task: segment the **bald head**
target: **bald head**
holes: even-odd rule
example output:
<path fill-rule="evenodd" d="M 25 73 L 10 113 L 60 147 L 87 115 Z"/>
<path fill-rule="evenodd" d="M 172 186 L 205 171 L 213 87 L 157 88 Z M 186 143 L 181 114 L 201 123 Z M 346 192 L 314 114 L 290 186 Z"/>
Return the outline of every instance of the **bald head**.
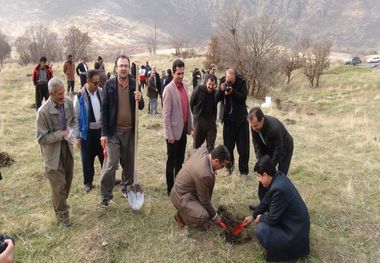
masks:
<path fill-rule="evenodd" d="M 234 69 L 230 68 L 228 69 L 227 69 L 225 74 L 226 76 L 226 81 L 228 81 L 232 83 L 234 83 L 236 78 L 236 71 Z"/>

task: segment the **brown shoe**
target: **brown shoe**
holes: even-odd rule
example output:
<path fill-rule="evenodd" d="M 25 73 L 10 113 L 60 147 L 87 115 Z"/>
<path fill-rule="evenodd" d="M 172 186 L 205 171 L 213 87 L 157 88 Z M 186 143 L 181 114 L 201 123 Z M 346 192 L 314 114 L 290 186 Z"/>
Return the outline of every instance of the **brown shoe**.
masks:
<path fill-rule="evenodd" d="M 178 211 L 174 216 L 175 219 L 180 229 L 183 229 L 186 225 L 183 221 L 179 214 L 178 215 Z"/>

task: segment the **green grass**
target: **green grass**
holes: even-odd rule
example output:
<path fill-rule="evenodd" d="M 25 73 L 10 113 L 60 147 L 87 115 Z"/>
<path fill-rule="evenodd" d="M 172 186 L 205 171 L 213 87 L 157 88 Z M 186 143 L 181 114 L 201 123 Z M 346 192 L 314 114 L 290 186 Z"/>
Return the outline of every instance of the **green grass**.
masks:
<path fill-rule="evenodd" d="M 116 207 L 105 210 L 99 208 L 99 188 L 87 195 L 83 190 L 79 150 L 75 154 L 75 173 L 69 200 L 73 224 L 72 228 L 68 230 L 56 223 L 50 199 L 51 193 L 35 138 L 35 111 L 30 107 L 34 100 L 34 91 L 30 78 L 25 75 L 31 72 L 33 66 L 23 67 L 8 63 L 0 74 L 0 151 L 7 151 L 16 161 L 12 166 L 2 169 L 4 180 L 0 182 L 0 230 L 16 238 L 16 262 L 264 262 L 263 252 L 255 239 L 245 245 L 233 246 L 226 243 L 219 237 L 219 229 L 205 232 L 195 229 L 180 232 L 175 223 L 173 217 L 175 210 L 166 194 L 165 172 L 166 148 L 162 128 L 162 119 L 148 116 L 145 109 L 140 115 L 138 169 L 139 179 L 145 188 L 146 196 L 144 207 L 137 214 L 131 211 L 126 200 L 121 196 L 119 187 L 114 187 Z M 270 95 L 281 100 L 283 111 L 273 108 L 266 112 L 284 121 L 288 118 L 296 120 L 296 124 L 287 126 L 295 141 L 295 150 L 290 171 L 290 177 L 299 190 L 308 207 L 311 218 L 311 254 L 304 262 L 374 262 L 379 259 L 380 185 L 379 175 L 380 169 L 380 115 L 378 111 L 379 99 L 379 70 L 350 67 L 340 67 L 332 69 L 321 77 L 321 88 L 311 90 L 301 72 L 296 72 L 290 84 L 271 90 Z M 243 182 L 235 175 L 228 177 L 222 170 L 218 175 L 213 197 L 214 206 L 225 205 L 240 217 L 249 213 L 247 205 L 257 200 L 256 194 L 257 184 L 251 171 L 249 181 Z M 170 67 L 171 56 L 158 56 L 149 58 L 150 64 L 158 65 L 159 71 Z M 186 78 L 191 85 L 190 70 L 202 64 L 198 58 L 186 61 Z M 254 170 L 254 154 L 251 146 L 250 171 Z M 57 64 L 53 66 L 57 75 L 61 77 L 62 66 Z M 95 181 L 98 187 L 100 172 L 97 163 Z M 217 144 L 222 143 L 220 124 L 218 130 Z M 259 103 L 249 98 L 248 103 L 250 107 Z M 254 225 L 246 230 L 254 235 Z M 191 148 L 192 141 L 189 137 L 187 150 Z"/>

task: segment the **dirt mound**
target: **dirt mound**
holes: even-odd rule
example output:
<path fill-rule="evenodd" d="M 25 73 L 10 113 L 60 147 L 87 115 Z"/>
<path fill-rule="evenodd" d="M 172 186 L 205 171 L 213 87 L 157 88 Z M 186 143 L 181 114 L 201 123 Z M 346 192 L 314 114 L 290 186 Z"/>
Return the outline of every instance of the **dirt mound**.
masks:
<path fill-rule="evenodd" d="M 11 158 L 10 157 L 8 153 L 4 152 L 0 152 L 0 168 L 2 167 L 6 167 L 12 165 L 14 162 L 15 161 Z"/>
<path fill-rule="evenodd" d="M 228 243 L 240 245 L 249 242 L 252 238 L 253 237 L 246 232 L 248 231 L 242 231 L 239 235 L 235 236 L 232 233 L 233 229 L 238 225 L 243 222 L 243 218 L 238 218 L 234 216 L 223 206 L 219 206 L 217 210 L 218 215 L 220 216 L 223 222 L 227 225 L 227 229 L 222 232 L 221 235 Z"/>

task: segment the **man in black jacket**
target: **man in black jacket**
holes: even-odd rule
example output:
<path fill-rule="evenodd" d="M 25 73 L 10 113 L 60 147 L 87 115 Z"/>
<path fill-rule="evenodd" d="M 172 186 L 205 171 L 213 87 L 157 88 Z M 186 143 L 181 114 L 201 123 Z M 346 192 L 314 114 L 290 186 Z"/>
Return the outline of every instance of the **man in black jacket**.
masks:
<path fill-rule="evenodd" d="M 215 96 L 216 92 L 215 88 L 217 80 L 215 75 L 209 75 L 206 81 L 206 85 L 200 85 L 194 89 L 190 101 L 190 107 L 194 117 L 194 148 L 196 149 L 200 147 L 206 139 L 207 147 L 208 151 L 210 152 L 213 150 L 215 143 L 217 131 L 216 122 L 217 105 Z"/>
<path fill-rule="evenodd" d="M 130 61 L 127 56 L 122 55 L 117 58 L 116 63 L 117 77 L 108 80 L 105 85 L 103 93 L 103 99 L 101 109 L 101 142 L 103 149 L 106 148 L 107 156 L 102 170 L 101 189 L 102 199 L 101 206 L 106 207 L 113 203 L 112 200 L 113 196 L 112 192 L 115 184 L 115 173 L 118 167 L 119 160 L 123 170 L 122 175 L 121 189 L 123 196 L 127 197 L 127 186 L 133 184 L 134 160 L 135 121 L 135 103 L 138 102 L 138 107 L 141 111 L 144 107 L 144 102 L 140 91 L 136 91 L 136 81 L 129 75 Z"/>
<path fill-rule="evenodd" d="M 248 116 L 251 126 L 252 139 L 256 157 L 258 161 L 265 155 L 269 155 L 274 163 L 275 167 L 278 165 L 278 170 L 287 176 L 293 152 L 293 139 L 284 126 L 277 118 L 268 115 L 264 115 L 262 111 L 259 107 L 254 107 L 249 112 Z M 260 200 L 264 197 L 266 190 L 260 183 L 259 185 L 259 196 Z"/>
<path fill-rule="evenodd" d="M 239 155 L 239 169 L 242 179 L 246 179 L 249 171 L 248 165 L 249 157 L 249 127 L 247 119 L 247 105 L 246 107 L 247 89 L 246 82 L 240 75 L 239 77 L 234 69 L 227 69 L 225 76 L 225 82 L 221 83 L 216 94 L 217 102 L 222 101 L 224 105 L 224 113 L 223 120 L 224 124 L 223 129 L 223 138 L 224 144 L 230 152 L 232 166 L 234 163 L 234 157 L 233 152 L 236 144 Z"/>
<path fill-rule="evenodd" d="M 252 215 L 246 217 L 243 224 L 248 225 L 254 220 L 257 225 L 256 230 L 257 239 L 266 250 L 267 261 L 291 261 L 305 256 L 310 253 L 309 239 L 310 225 L 308 210 L 299 193 L 288 177 L 280 172 L 276 172 L 274 164 L 270 157 L 266 155 L 257 162 L 254 169 L 257 174 L 258 181 L 268 190 L 258 209 L 254 211 Z"/>
<path fill-rule="evenodd" d="M 80 77 L 81 87 L 81 88 L 86 84 L 87 80 L 86 75 L 89 68 L 88 67 L 87 62 L 86 64 L 87 59 L 88 58 L 84 57 L 82 58 L 82 62 L 77 65 L 76 70 L 77 75 Z"/>

